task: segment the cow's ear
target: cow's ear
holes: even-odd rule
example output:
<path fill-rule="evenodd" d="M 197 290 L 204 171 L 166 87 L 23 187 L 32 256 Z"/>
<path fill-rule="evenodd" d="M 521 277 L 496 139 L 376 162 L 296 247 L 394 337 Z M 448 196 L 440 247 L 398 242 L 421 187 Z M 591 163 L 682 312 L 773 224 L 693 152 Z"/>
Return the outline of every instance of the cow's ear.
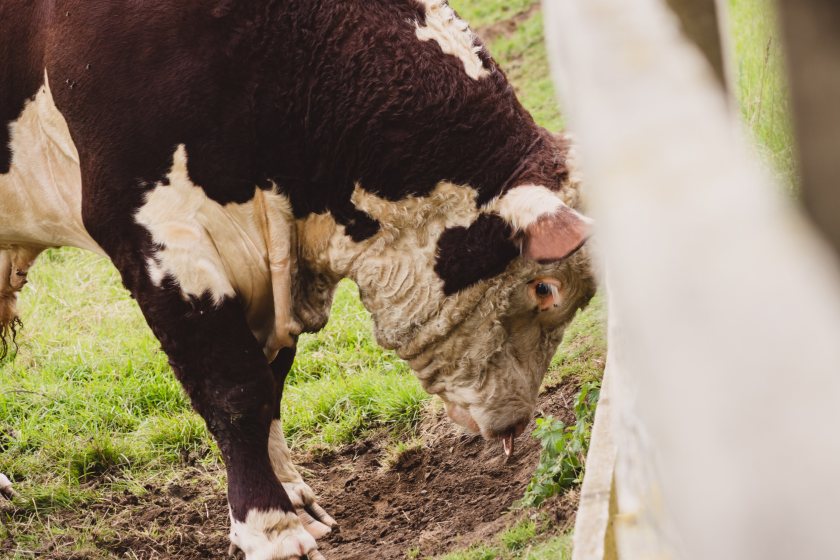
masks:
<path fill-rule="evenodd" d="M 555 193 L 544 187 L 533 185 L 514 187 L 499 199 L 496 210 L 510 225 L 522 243 L 522 253 L 525 257 L 542 262 L 558 261 L 573 253 L 584 244 L 590 235 L 593 222 L 564 203 Z"/>

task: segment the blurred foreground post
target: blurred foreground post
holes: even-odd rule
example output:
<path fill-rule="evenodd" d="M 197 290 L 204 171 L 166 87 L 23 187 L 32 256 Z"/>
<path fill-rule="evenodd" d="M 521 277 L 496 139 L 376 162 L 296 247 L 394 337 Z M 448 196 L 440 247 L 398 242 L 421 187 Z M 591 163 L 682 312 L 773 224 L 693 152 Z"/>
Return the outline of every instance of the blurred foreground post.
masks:
<path fill-rule="evenodd" d="M 792 94 L 794 121 L 799 147 L 800 172 L 802 179 L 802 198 L 810 214 L 840 256 L 840 2 L 825 0 L 779 0 L 780 17 L 786 40 L 787 64 Z"/>
<path fill-rule="evenodd" d="M 571 131 L 576 135 L 607 288 L 609 303 L 609 395 L 616 454 L 614 477 L 616 511 L 612 512 L 619 559 L 684 558 L 695 560 L 820 560 L 837 557 L 840 455 L 840 276 L 835 256 L 748 149 L 706 58 L 685 37 L 663 0 L 544 0 L 546 28 L 553 66 Z M 575 550 L 575 559 L 600 558 L 609 551 L 606 544 L 594 552 Z M 593 523 L 605 531 L 597 539 L 609 538 L 608 523 Z M 575 534 L 576 545 L 587 536 Z"/>

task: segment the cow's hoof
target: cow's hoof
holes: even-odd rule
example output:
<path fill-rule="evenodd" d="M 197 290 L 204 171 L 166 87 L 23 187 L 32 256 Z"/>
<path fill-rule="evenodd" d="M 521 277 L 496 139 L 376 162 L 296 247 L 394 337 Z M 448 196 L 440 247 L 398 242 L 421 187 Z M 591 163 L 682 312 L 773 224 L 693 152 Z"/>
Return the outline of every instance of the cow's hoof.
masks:
<path fill-rule="evenodd" d="M 12 486 L 10 481 L 4 474 L 0 473 L 0 496 L 4 497 L 10 500 L 15 497 L 15 493 Z"/>
<path fill-rule="evenodd" d="M 315 539 L 321 538 L 330 533 L 332 529 L 337 527 L 337 522 L 317 503 L 315 494 L 311 488 L 303 481 L 296 482 L 282 483 L 292 503 L 298 512 L 298 516 L 304 527 Z"/>
<path fill-rule="evenodd" d="M 231 544 L 230 553 L 242 552 L 246 560 L 300 560 L 304 558 L 319 560 L 324 558 L 317 550 L 315 539 L 303 526 L 297 515 L 291 512 L 250 510 L 245 521 L 237 521 L 232 519 L 230 536 Z"/>

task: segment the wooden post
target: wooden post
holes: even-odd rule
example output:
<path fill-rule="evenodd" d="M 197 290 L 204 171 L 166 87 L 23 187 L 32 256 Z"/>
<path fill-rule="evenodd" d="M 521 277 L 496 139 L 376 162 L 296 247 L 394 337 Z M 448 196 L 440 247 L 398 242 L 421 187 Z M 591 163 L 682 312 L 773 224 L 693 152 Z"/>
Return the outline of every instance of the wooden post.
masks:
<path fill-rule="evenodd" d="M 576 518 L 572 560 L 617 560 L 617 554 L 613 526 L 616 505 L 614 497 L 614 474 L 616 455 L 616 446 L 613 438 L 611 394 L 611 372 L 608 368 L 604 374 L 592 432 L 590 448 L 586 462 L 586 475 L 581 489 L 580 504 Z"/>
<path fill-rule="evenodd" d="M 779 0 L 780 17 L 786 42 L 787 64 L 792 96 L 794 124 L 798 143 L 799 164 L 802 183 L 802 199 L 809 214 L 840 255 L 840 2 L 827 0 Z"/>
<path fill-rule="evenodd" d="M 616 454 L 615 483 L 618 513 L 613 517 L 619 558 L 690 558 L 724 560 L 820 560 L 837 556 L 840 455 L 840 375 L 840 268 L 833 254 L 745 144 L 725 96 L 700 51 L 685 39 L 664 0 L 544 0 L 546 35 L 569 127 L 576 137 L 590 214 L 596 219 L 595 245 L 605 272 L 608 296 L 610 393 Z"/>
<path fill-rule="evenodd" d="M 678 17 L 686 37 L 695 43 L 711 65 L 717 79 L 726 90 L 731 90 L 732 85 L 729 58 L 726 23 L 726 5 L 718 0 L 667 0 L 668 4 Z"/>

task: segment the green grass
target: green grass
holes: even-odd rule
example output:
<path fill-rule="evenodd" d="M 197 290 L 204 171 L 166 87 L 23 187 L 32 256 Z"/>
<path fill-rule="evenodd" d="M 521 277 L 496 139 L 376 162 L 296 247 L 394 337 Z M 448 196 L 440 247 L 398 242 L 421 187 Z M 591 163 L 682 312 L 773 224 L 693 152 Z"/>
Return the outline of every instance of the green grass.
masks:
<path fill-rule="evenodd" d="M 730 16 L 733 40 L 736 53 L 734 66 L 736 71 L 737 91 L 743 117 L 749 129 L 757 140 L 767 162 L 776 168 L 782 178 L 793 188 L 797 184 L 788 91 L 786 80 L 781 40 L 772 3 L 768 0 L 729 0 Z"/>
<path fill-rule="evenodd" d="M 506 73 L 513 84 L 520 99 L 539 124 L 551 130 L 560 130 L 564 123 L 558 107 L 555 91 L 550 74 L 548 59 L 544 46 L 543 20 L 541 11 L 536 11 L 517 26 L 516 30 L 511 34 L 498 37 L 488 45 L 491 53 Z"/>
<path fill-rule="evenodd" d="M 519 13 L 525 11 L 539 1 L 531 0 L 454 0 L 449 3 L 456 9 L 460 16 L 470 24 L 474 29 L 490 25 L 514 16 Z"/>
<path fill-rule="evenodd" d="M 463 550 L 452 552 L 437 558 L 437 560 L 566 560 L 571 559 L 571 534 L 552 535 L 544 533 L 551 528 L 549 524 L 527 520 L 517 523 L 498 534 L 492 542 L 483 544 L 477 544 Z"/>

